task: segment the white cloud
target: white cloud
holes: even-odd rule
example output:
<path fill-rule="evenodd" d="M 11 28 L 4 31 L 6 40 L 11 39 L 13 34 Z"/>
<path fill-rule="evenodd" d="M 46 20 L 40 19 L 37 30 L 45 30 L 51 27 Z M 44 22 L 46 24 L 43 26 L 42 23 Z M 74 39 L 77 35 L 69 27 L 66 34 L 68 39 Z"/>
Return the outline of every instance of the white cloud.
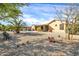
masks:
<path fill-rule="evenodd" d="M 37 22 L 39 21 L 33 18 L 26 18 L 28 19 L 24 19 L 24 21 L 29 22 Z"/>
<path fill-rule="evenodd" d="M 41 24 L 47 24 L 53 20 L 55 19 L 51 18 L 50 19 L 40 23 Z"/>
<path fill-rule="evenodd" d="M 29 24 L 37 24 L 41 22 L 41 21 L 34 18 L 27 18 L 22 20 Z"/>
<path fill-rule="evenodd" d="M 25 18 L 29 18 L 33 16 L 30 14 L 23 14 L 24 19 Z"/>
<path fill-rule="evenodd" d="M 25 22 L 26 22 L 26 23 L 31 25 L 36 24 L 37 25 L 46 24 L 53 20 L 53 18 L 51 18 L 48 20 L 41 19 L 31 18 L 27 18 L 22 20 Z"/>

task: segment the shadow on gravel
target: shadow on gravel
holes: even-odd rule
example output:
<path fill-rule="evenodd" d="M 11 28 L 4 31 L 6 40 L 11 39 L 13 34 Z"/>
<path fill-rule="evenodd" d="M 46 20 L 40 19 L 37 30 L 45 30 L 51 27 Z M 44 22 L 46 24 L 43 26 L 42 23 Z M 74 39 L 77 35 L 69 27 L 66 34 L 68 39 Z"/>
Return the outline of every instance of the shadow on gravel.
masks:
<path fill-rule="evenodd" d="M 32 32 L 29 32 L 25 33 L 19 33 L 19 34 L 24 36 L 28 35 L 31 36 L 35 36 L 44 35 L 44 34 Z"/>
<path fill-rule="evenodd" d="M 18 41 L 15 40 L 18 39 L 14 36 L 11 36 L 16 39 L 11 40 L 10 39 L 8 43 L 7 41 L 8 45 L 0 45 L 0 49 L 2 48 L 3 48 L 1 52 L 1 49 L 0 51 L 0 55 L 5 56 L 51 56 L 53 52 L 58 51 L 60 52 L 61 50 L 64 54 L 65 52 L 65 55 L 70 56 L 79 56 L 79 43 L 69 44 L 67 44 L 62 42 L 56 41 L 54 44 L 53 42 L 49 43 L 49 41 L 47 39 L 39 40 L 32 42 L 29 44 L 25 43 L 27 44 L 20 45 L 18 46 L 14 43 Z M 24 36 L 25 35 L 29 35 L 34 36 L 38 35 L 42 35 L 44 34 L 36 33 L 19 33 Z M 6 49 L 7 48 L 9 49 Z M 51 54 L 50 55 L 50 53 L 51 53 Z M 63 54 L 63 56 L 64 56 L 64 55 Z"/>

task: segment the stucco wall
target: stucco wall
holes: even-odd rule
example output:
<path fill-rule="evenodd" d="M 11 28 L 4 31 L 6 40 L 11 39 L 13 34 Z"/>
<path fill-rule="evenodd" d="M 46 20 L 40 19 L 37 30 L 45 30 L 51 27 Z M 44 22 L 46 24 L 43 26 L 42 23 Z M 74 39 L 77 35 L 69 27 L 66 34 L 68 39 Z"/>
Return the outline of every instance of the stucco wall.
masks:
<path fill-rule="evenodd" d="M 65 22 L 57 21 L 55 21 L 50 24 L 48 25 L 54 29 L 51 31 L 65 31 Z M 60 24 L 61 24 L 64 23 L 64 30 L 60 30 Z"/>
<path fill-rule="evenodd" d="M 30 28 L 33 29 L 35 30 L 35 26 L 34 25 Z"/>

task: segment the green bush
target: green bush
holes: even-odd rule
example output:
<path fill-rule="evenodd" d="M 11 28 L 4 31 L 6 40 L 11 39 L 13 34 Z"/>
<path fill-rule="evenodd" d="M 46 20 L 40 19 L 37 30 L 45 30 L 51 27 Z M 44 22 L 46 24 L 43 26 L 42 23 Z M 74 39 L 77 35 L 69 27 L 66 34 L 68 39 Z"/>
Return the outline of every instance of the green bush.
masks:
<path fill-rule="evenodd" d="M 78 24 L 73 24 L 72 26 L 72 24 L 66 27 L 66 33 L 72 34 L 76 34 L 79 30 L 79 28 Z"/>
<path fill-rule="evenodd" d="M 37 31 L 41 31 L 41 27 L 37 27 Z"/>

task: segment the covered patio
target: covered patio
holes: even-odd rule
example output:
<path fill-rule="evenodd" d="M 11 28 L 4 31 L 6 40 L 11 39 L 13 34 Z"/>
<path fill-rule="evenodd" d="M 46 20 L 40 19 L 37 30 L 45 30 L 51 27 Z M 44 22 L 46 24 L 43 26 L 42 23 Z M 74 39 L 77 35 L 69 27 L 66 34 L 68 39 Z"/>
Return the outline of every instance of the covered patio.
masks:
<path fill-rule="evenodd" d="M 35 30 L 39 30 L 37 29 L 40 28 L 40 30 L 45 32 L 49 30 L 49 26 L 47 25 L 36 25 L 35 28 Z"/>

